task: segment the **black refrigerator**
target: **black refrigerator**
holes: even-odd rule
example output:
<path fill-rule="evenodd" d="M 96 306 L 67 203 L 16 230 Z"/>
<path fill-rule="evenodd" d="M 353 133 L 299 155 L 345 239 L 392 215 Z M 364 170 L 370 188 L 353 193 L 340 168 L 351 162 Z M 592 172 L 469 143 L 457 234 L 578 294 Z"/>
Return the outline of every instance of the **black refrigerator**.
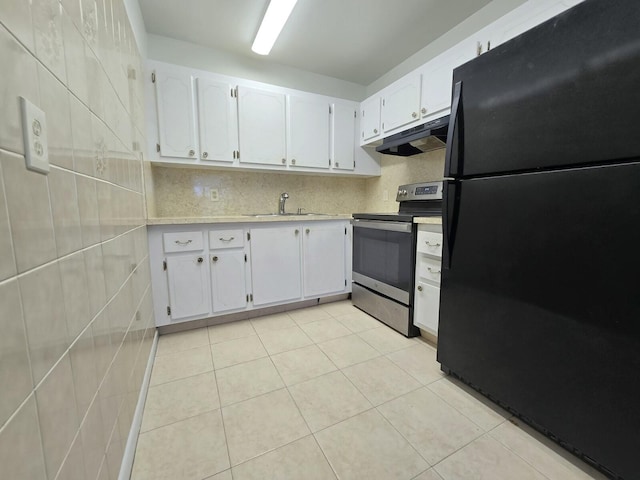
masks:
<path fill-rule="evenodd" d="M 443 223 L 444 241 L 438 345 L 438 359 L 444 371 L 456 376 L 614 478 L 640 479 L 640 0 L 588 0 L 454 70 L 452 108 L 446 155 Z"/>

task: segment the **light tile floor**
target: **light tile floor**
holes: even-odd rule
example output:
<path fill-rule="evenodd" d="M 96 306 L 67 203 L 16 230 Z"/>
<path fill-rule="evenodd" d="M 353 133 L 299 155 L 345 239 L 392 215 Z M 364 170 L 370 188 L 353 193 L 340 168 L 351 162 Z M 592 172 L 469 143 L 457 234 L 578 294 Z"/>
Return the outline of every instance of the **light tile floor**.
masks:
<path fill-rule="evenodd" d="M 167 335 L 160 337 L 133 468 L 133 480 L 153 479 L 222 480 L 276 479 L 457 480 L 461 479 L 550 480 L 605 479 L 601 475 L 467 387 L 441 373 L 434 348 L 419 339 L 407 339 L 352 306 L 349 300 L 235 323 Z"/>

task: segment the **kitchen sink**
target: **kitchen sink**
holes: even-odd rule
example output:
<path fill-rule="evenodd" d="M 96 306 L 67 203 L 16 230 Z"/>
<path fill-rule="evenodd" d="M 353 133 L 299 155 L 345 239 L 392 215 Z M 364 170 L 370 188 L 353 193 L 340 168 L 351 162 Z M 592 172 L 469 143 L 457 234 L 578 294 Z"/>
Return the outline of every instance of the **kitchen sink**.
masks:
<path fill-rule="evenodd" d="M 244 214 L 244 216 L 253 217 L 264 217 L 299 216 L 326 216 L 330 214 L 316 213 L 286 213 L 282 214 L 276 213 L 251 213 L 249 214 Z"/>

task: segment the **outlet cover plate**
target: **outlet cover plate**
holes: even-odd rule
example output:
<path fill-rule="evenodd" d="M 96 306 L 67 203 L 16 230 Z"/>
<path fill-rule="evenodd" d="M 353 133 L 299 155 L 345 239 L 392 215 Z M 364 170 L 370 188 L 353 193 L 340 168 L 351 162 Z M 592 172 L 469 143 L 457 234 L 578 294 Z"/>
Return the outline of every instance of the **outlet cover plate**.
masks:
<path fill-rule="evenodd" d="M 22 125 L 25 151 L 26 167 L 31 170 L 46 174 L 50 171 L 48 155 L 48 146 L 46 117 L 44 112 L 24 97 L 20 97 L 21 110 L 22 114 Z"/>

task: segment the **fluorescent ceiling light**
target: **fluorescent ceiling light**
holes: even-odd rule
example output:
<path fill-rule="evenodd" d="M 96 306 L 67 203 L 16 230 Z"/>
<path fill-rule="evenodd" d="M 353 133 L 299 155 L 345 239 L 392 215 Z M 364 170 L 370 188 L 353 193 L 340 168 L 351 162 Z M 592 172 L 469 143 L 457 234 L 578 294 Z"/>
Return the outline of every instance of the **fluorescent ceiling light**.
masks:
<path fill-rule="evenodd" d="M 252 51 L 261 55 L 268 55 L 272 48 L 297 1 L 298 0 L 271 0 L 254 41 L 252 47 Z"/>

